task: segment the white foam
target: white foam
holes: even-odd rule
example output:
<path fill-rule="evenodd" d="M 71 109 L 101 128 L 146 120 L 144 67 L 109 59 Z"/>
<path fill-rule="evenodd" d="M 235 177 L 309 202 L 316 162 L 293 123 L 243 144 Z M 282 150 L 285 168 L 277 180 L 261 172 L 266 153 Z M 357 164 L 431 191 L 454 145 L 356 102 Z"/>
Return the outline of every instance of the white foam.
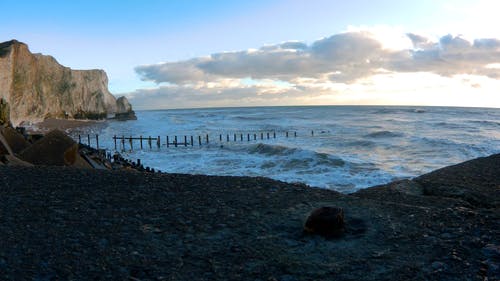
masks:
<path fill-rule="evenodd" d="M 194 147 L 163 147 L 157 149 L 154 141 L 152 150 L 147 147 L 141 151 L 126 152 L 125 156 L 135 159 L 139 158 L 147 165 L 166 172 L 219 175 L 264 176 L 289 182 L 300 182 L 319 187 L 330 188 L 344 192 L 351 192 L 361 188 L 385 183 L 395 179 L 411 177 L 472 158 L 500 152 L 500 134 L 492 132 L 493 122 L 476 122 L 480 120 L 500 120 L 500 110 L 449 108 L 425 108 L 425 114 L 415 114 L 415 107 L 279 107 L 273 108 L 212 109 L 191 110 L 138 111 L 138 121 L 112 122 L 100 132 L 101 145 L 113 149 L 114 144 L 111 136 L 161 136 L 163 144 L 167 133 L 172 140 L 175 133 L 182 142 L 185 135 L 194 137 Z M 203 143 L 207 133 L 211 142 L 198 147 L 198 135 L 203 136 Z M 455 126 L 436 126 L 440 122 L 444 124 L 458 124 Z M 260 140 L 260 132 L 264 132 L 264 140 Z M 257 134 L 258 141 L 253 141 L 253 134 Z M 272 131 L 277 133 L 277 139 L 273 138 Z M 290 132 L 289 137 L 285 137 L 286 130 Z M 228 133 L 231 141 L 225 141 Z M 236 132 L 238 141 L 233 141 Z M 266 132 L 271 132 L 268 140 Z M 297 137 L 293 137 L 293 132 L 297 132 Z M 249 133 L 251 141 L 246 140 Z M 218 141 L 222 133 L 222 142 Z M 242 133 L 244 141 L 240 141 Z"/>

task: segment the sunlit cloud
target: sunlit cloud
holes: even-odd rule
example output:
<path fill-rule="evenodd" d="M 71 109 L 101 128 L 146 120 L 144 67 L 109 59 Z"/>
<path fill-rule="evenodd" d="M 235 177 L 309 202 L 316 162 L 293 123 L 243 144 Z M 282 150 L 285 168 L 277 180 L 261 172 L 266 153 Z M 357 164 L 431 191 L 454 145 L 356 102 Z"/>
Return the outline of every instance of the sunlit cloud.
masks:
<path fill-rule="evenodd" d="M 314 41 L 310 45 L 296 40 L 249 50 L 219 53 L 183 61 L 137 66 L 136 71 L 143 80 L 159 83 L 158 89 L 139 90 L 129 95 L 139 107 L 177 107 L 308 104 L 385 104 L 454 105 L 471 105 L 470 100 L 475 100 L 474 105 L 500 107 L 500 99 L 490 91 L 492 85 L 499 86 L 500 72 L 500 40 L 493 38 L 466 39 L 462 36 L 448 34 L 437 39 L 388 27 L 362 28 L 349 27 L 347 31 Z M 481 95 L 486 104 L 472 97 L 480 91 L 485 94 Z"/>

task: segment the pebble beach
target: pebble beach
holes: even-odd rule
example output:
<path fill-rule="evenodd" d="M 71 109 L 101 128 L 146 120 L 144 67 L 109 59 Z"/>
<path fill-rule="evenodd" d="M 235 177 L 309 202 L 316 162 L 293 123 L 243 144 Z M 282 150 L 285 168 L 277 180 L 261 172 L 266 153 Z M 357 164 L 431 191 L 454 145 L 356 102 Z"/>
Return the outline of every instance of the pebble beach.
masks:
<path fill-rule="evenodd" d="M 333 191 L 257 177 L 232 177 L 97 170 L 50 166 L 21 167 L 0 166 L 0 238 L 0 274 L 3 280 L 500 280 L 500 193 L 500 153 L 442 169 L 416 178 L 365 189 L 352 194 L 343 194 Z M 344 209 L 346 228 L 343 236 L 331 239 L 303 233 L 303 225 L 310 211 L 323 206 L 336 206 Z"/>

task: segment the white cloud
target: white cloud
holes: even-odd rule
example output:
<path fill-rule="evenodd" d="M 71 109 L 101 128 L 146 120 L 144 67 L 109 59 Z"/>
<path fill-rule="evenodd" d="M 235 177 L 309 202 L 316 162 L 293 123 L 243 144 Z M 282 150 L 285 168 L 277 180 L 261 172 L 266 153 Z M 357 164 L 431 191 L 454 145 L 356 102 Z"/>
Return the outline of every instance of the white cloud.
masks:
<path fill-rule="evenodd" d="M 434 104 L 438 99 L 440 104 L 446 102 L 434 95 L 423 95 L 431 100 L 394 98 L 391 100 L 381 92 L 390 90 L 382 84 L 373 82 L 382 79 L 389 79 L 397 87 L 395 91 L 408 96 L 418 91 L 427 91 L 440 88 L 430 82 L 436 77 L 440 77 L 439 82 L 454 88 L 461 74 L 476 77 L 485 77 L 490 82 L 500 78 L 500 40 L 493 38 L 482 38 L 469 41 L 461 36 L 446 35 L 436 40 L 422 35 L 411 33 L 406 34 L 397 29 L 391 29 L 387 27 L 378 27 L 369 30 L 349 28 L 349 31 L 318 40 L 309 45 L 296 41 L 285 42 L 256 49 L 243 51 L 217 53 L 206 57 L 195 58 L 184 61 L 138 66 L 135 71 L 145 80 L 168 85 L 152 90 L 138 90 L 133 95 L 134 102 L 140 107 L 185 107 L 239 105 L 300 104 L 300 102 L 342 103 L 355 102 L 366 103 L 415 101 L 421 104 Z M 469 87 L 474 93 L 482 89 L 480 79 Z M 433 79 L 410 83 L 427 72 Z M 411 85 L 413 90 L 396 85 Z M 352 89 L 358 89 L 362 93 L 353 93 Z M 344 95 L 349 92 L 353 98 Z M 498 99 L 494 106 L 500 106 Z M 463 100 L 466 96 L 461 95 L 459 99 Z M 368 92 L 372 96 L 362 96 Z M 425 83 L 432 85 L 426 88 Z"/>

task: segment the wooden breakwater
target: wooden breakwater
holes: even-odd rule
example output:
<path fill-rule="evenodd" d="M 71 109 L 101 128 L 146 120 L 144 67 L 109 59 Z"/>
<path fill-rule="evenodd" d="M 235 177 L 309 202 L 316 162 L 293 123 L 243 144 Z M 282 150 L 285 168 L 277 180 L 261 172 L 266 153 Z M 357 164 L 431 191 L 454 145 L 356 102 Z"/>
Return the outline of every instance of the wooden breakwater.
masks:
<path fill-rule="evenodd" d="M 273 131 L 259 131 L 261 132 L 231 133 L 213 135 L 208 134 L 198 135 L 170 135 L 151 137 L 153 136 L 143 136 L 123 135 L 119 136 L 115 135 L 112 137 L 115 151 L 119 150 L 127 150 L 127 145 L 130 150 L 139 149 L 143 149 L 148 146 L 150 150 L 154 147 L 160 148 L 165 145 L 167 148 L 174 147 L 190 147 L 207 145 L 211 143 L 219 143 L 217 144 L 243 142 L 262 141 L 280 138 L 296 138 L 298 135 L 297 131 L 283 131 L 279 132 Z M 92 136 L 88 133 L 86 136 L 78 135 L 78 140 L 80 144 L 85 143 L 89 146 L 95 145 L 96 148 L 99 149 L 99 135 Z M 310 136 L 314 136 L 314 130 L 310 131 Z"/>

